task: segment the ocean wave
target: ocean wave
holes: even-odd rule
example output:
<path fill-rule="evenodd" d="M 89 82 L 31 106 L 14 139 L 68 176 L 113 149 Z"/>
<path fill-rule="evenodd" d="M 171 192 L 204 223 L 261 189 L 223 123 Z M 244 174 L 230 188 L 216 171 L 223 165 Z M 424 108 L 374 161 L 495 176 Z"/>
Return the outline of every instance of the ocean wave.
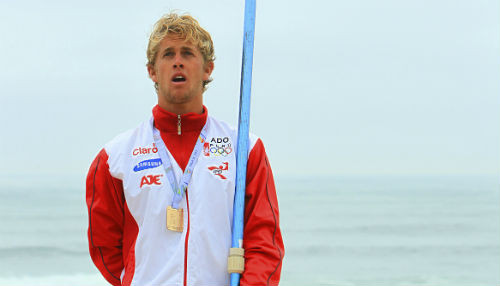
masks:
<path fill-rule="evenodd" d="M 18 258 L 23 257 L 37 257 L 60 256 L 75 256 L 88 255 L 88 250 L 77 250 L 57 247 L 45 246 L 20 246 L 18 247 L 4 248 L 0 248 L 0 258 L 5 258 L 14 257 Z"/>
<path fill-rule="evenodd" d="M 67 285 L 76 286 L 86 286 L 90 285 L 99 286 L 109 286 L 109 282 L 108 284 L 101 275 L 97 274 L 75 274 L 71 275 L 62 275 L 40 276 L 9 277 L 0 277 L 0 286 L 24 286 L 28 285 L 33 286 L 69 286 Z"/>

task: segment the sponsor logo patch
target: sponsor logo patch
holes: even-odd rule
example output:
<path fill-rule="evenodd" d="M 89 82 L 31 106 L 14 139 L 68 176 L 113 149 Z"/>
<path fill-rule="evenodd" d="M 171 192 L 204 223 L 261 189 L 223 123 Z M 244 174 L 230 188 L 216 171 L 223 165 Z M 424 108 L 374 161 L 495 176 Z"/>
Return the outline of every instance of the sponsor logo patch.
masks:
<path fill-rule="evenodd" d="M 212 175 L 218 176 L 222 179 L 224 180 L 228 179 L 223 175 L 223 171 L 227 171 L 228 169 L 228 162 L 223 162 L 223 165 L 219 166 L 212 166 L 208 167 L 208 171 L 209 170 L 214 174 Z"/>
<path fill-rule="evenodd" d="M 134 156 L 149 154 L 156 153 L 159 151 L 153 142 L 153 146 L 152 148 L 142 147 L 135 148 L 132 153 L 133 157 Z"/>
<path fill-rule="evenodd" d="M 205 142 L 203 148 L 204 156 L 208 157 L 211 156 L 221 156 L 225 157 L 232 153 L 233 151 L 231 143 L 228 137 L 215 137 L 210 140 Z"/>
<path fill-rule="evenodd" d="M 141 189 L 143 186 L 144 185 L 161 185 L 160 177 L 164 175 L 158 174 L 160 175 L 147 175 L 143 176 L 141 180 L 140 187 Z"/>
<path fill-rule="evenodd" d="M 157 159 L 151 159 L 142 161 L 137 164 L 133 169 L 134 172 L 138 172 L 146 169 L 155 168 L 163 164 L 160 158 L 155 158 Z"/>

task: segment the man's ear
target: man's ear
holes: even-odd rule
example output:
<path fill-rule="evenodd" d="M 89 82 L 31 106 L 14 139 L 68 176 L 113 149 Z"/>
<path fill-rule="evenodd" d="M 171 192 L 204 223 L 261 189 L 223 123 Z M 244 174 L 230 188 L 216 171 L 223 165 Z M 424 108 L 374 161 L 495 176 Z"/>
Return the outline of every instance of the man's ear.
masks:
<path fill-rule="evenodd" d="M 157 83 L 157 76 L 155 68 L 150 64 L 148 64 L 147 67 L 148 72 L 149 76 L 153 82 Z"/>
<path fill-rule="evenodd" d="M 211 74 L 214 68 L 214 63 L 215 62 L 211 61 L 207 63 L 206 63 L 204 68 L 204 72 L 205 72 L 203 80 L 205 81 L 209 80 Z"/>

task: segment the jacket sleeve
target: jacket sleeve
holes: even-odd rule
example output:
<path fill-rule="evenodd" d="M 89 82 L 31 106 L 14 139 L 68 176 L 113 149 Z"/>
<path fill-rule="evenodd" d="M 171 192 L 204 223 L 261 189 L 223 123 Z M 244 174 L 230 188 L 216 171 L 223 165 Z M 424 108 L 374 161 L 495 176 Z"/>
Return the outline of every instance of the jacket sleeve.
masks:
<path fill-rule="evenodd" d="M 279 224 L 279 213 L 277 197 L 272 172 L 262 141 L 259 139 L 250 153 L 247 166 L 246 190 L 245 203 L 245 219 L 243 247 L 245 250 L 245 269 L 241 277 L 240 285 L 244 286 L 251 285 L 278 285 L 280 277 L 283 255 L 284 257 L 284 247 Z"/>
<path fill-rule="evenodd" d="M 109 167 L 107 163 L 108 156 L 103 148 L 93 162 L 89 170 L 86 182 L 86 201 L 88 209 L 89 223 L 88 233 L 89 249 L 90 255 L 95 265 L 109 283 L 116 286 L 121 285 L 120 275 L 123 269 L 122 246 L 124 211 L 123 203 L 124 205 L 123 185 L 121 180 L 112 177 L 109 171 Z"/>

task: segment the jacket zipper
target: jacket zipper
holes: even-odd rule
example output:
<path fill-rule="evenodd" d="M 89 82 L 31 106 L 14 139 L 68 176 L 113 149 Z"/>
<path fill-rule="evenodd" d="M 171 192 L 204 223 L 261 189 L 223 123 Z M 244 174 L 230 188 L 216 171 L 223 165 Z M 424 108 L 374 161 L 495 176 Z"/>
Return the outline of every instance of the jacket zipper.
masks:
<path fill-rule="evenodd" d="M 178 135 L 181 135 L 181 115 L 179 114 L 177 118 L 178 118 L 177 125 L 177 131 Z"/>
<path fill-rule="evenodd" d="M 190 224 L 189 205 L 188 195 L 188 191 L 186 188 L 185 195 L 186 193 L 187 212 L 188 215 L 187 226 L 185 241 L 185 245 L 184 262 L 184 281 L 183 285 L 186 286 L 187 286 L 187 269 L 188 241 L 190 229 Z"/>

